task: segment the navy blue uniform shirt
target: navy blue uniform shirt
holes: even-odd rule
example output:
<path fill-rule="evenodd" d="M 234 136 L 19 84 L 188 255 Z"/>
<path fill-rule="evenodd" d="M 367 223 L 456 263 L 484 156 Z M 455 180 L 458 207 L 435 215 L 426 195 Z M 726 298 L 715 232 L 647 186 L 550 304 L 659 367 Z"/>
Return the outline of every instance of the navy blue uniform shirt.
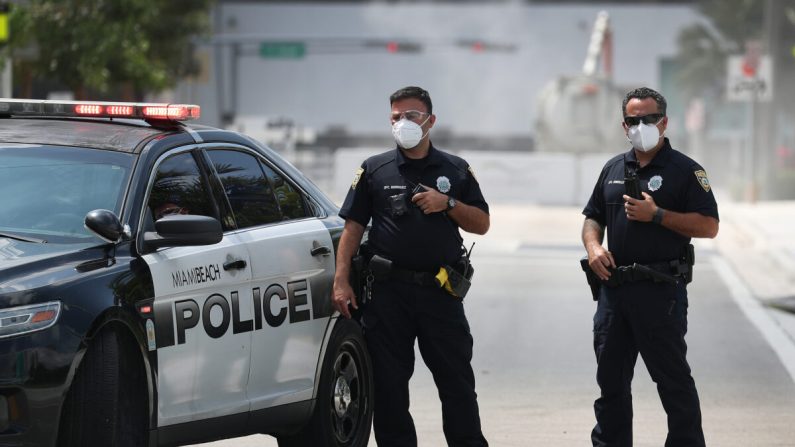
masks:
<path fill-rule="evenodd" d="M 462 158 L 438 150 L 431 144 L 428 155 L 420 160 L 407 159 L 399 148 L 368 158 L 357 172 L 339 214 L 343 219 L 352 219 L 365 227 L 372 217 L 372 224 L 369 234 L 369 244 L 375 253 L 393 261 L 399 267 L 412 270 L 436 272 L 441 265 L 455 263 L 462 255 L 462 238 L 457 224 L 443 212 L 425 214 L 410 201 L 411 192 L 418 183 L 446 194 L 465 204 L 474 206 L 488 213 L 488 207 L 470 167 Z M 399 194 L 406 194 L 407 212 L 403 216 L 393 217 L 388 198 Z"/>
<path fill-rule="evenodd" d="M 608 249 L 613 255 L 617 265 L 629 265 L 635 262 L 643 264 L 667 261 L 682 257 L 690 238 L 651 222 L 629 221 L 626 216 L 623 196 L 626 192 L 624 184 L 624 170 L 625 160 L 637 162 L 634 150 L 630 150 L 610 159 L 603 168 L 589 201 L 583 211 L 584 215 L 607 227 Z M 695 212 L 719 219 L 717 205 L 705 171 L 698 163 L 670 146 L 669 140 L 665 137 L 665 143 L 649 164 L 637 170 L 642 191 L 651 195 L 658 207 L 681 213 Z"/>

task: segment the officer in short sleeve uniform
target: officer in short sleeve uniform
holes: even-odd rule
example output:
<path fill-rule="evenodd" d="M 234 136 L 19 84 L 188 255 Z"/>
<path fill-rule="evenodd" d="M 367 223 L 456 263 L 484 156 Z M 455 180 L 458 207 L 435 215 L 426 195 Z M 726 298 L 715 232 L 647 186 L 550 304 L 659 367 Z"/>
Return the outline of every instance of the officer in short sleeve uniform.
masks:
<path fill-rule="evenodd" d="M 456 265 L 464 253 L 459 228 L 483 234 L 488 228 L 488 207 L 472 170 L 462 158 L 437 150 L 426 135 L 435 118 L 430 111 L 430 99 L 424 90 L 409 86 L 392 95 L 393 132 L 399 145 L 393 150 L 368 158 L 357 171 L 340 212 L 346 223 L 338 252 L 334 305 L 346 317 L 347 302 L 356 303 L 344 286 L 349 269 L 345 264 L 358 245 L 356 229 L 363 228 L 372 220 L 367 242 L 371 252 L 392 261 L 393 270 L 403 275 L 377 279 L 372 286 L 371 298 L 364 310 L 362 323 L 373 366 L 375 389 L 374 431 L 379 446 L 417 446 L 417 438 L 409 407 L 409 380 L 414 370 L 414 344 L 417 339 L 422 358 L 433 375 L 442 404 L 443 428 L 448 444 L 452 446 L 488 446 L 481 430 L 474 376 L 471 364 L 473 340 L 464 310 L 463 301 L 431 281 L 442 265 Z M 403 134 L 398 130 L 408 119 L 417 121 Z"/>
<path fill-rule="evenodd" d="M 651 377 L 656 383 L 662 404 L 668 416 L 668 435 L 665 447 L 705 446 L 699 399 L 686 355 L 686 342 L 688 299 L 686 285 L 692 277 L 692 261 L 688 254 L 691 237 L 715 237 L 718 229 L 718 209 L 705 171 L 698 163 L 671 147 L 669 140 L 661 136 L 667 123 L 664 98 L 652 89 L 642 88 L 630 92 L 624 102 L 625 129 L 633 145 L 632 149 L 609 160 L 603 169 L 583 213 L 586 218 L 583 229 L 583 239 L 592 269 L 603 279 L 594 320 L 594 347 L 597 359 L 597 381 L 602 392 L 594 405 L 597 423 L 592 432 L 593 446 L 632 446 L 632 415 L 631 382 L 638 353 L 642 356 Z M 625 166 L 635 168 L 643 196 L 641 200 L 632 199 L 626 194 Z M 631 266 L 638 263 L 663 275 L 655 278 Z M 608 237 L 608 251 L 600 246 L 606 229 Z"/>

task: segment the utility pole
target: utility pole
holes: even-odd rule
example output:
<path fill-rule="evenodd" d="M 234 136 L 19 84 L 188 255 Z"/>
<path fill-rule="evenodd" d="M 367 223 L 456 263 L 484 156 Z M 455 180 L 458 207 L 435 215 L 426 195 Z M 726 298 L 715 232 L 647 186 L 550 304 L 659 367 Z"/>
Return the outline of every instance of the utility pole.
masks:
<path fill-rule="evenodd" d="M 758 179 L 759 196 L 766 199 L 774 198 L 776 170 L 774 163 L 775 157 L 776 127 L 776 112 L 779 102 L 775 93 L 773 98 L 761 107 L 758 122 L 760 127 L 757 132 L 760 136 L 756 142 L 758 146 L 756 152 L 758 158 L 755 178 Z M 781 13 L 778 0 L 766 0 L 764 23 L 765 34 L 763 37 L 766 43 L 766 52 L 770 57 L 771 63 L 773 64 L 771 89 L 775 92 L 781 92 L 778 78 L 778 66 L 781 62 L 777 60 L 778 48 L 779 22 L 777 15 Z"/>

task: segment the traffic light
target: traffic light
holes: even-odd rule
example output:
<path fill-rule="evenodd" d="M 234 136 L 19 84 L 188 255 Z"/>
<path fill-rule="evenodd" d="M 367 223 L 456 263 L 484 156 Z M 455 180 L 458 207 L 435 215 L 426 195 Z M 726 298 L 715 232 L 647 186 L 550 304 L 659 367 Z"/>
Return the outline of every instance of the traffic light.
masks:
<path fill-rule="evenodd" d="M 423 51 L 423 45 L 418 42 L 403 40 L 377 40 L 367 40 L 363 43 L 366 48 L 378 51 L 385 51 L 388 53 L 419 53 Z"/>
<path fill-rule="evenodd" d="M 497 52 L 512 52 L 516 50 L 516 45 L 481 40 L 469 39 L 461 39 L 455 43 L 459 47 L 468 49 L 474 53 Z"/>

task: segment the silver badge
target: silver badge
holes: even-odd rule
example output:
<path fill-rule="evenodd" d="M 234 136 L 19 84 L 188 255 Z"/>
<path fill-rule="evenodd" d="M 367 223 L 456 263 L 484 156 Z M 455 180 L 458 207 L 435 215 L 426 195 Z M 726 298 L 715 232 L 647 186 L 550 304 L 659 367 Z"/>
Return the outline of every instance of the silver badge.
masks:
<path fill-rule="evenodd" d="M 441 176 L 437 178 L 436 182 L 437 190 L 443 193 L 445 193 L 449 192 L 451 188 L 451 184 L 449 179 L 445 176 Z"/>
<path fill-rule="evenodd" d="M 650 179 L 648 183 L 648 187 L 649 191 L 656 191 L 661 187 L 662 183 L 663 180 L 661 176 L 657 175 L 655 175 Z"/>

